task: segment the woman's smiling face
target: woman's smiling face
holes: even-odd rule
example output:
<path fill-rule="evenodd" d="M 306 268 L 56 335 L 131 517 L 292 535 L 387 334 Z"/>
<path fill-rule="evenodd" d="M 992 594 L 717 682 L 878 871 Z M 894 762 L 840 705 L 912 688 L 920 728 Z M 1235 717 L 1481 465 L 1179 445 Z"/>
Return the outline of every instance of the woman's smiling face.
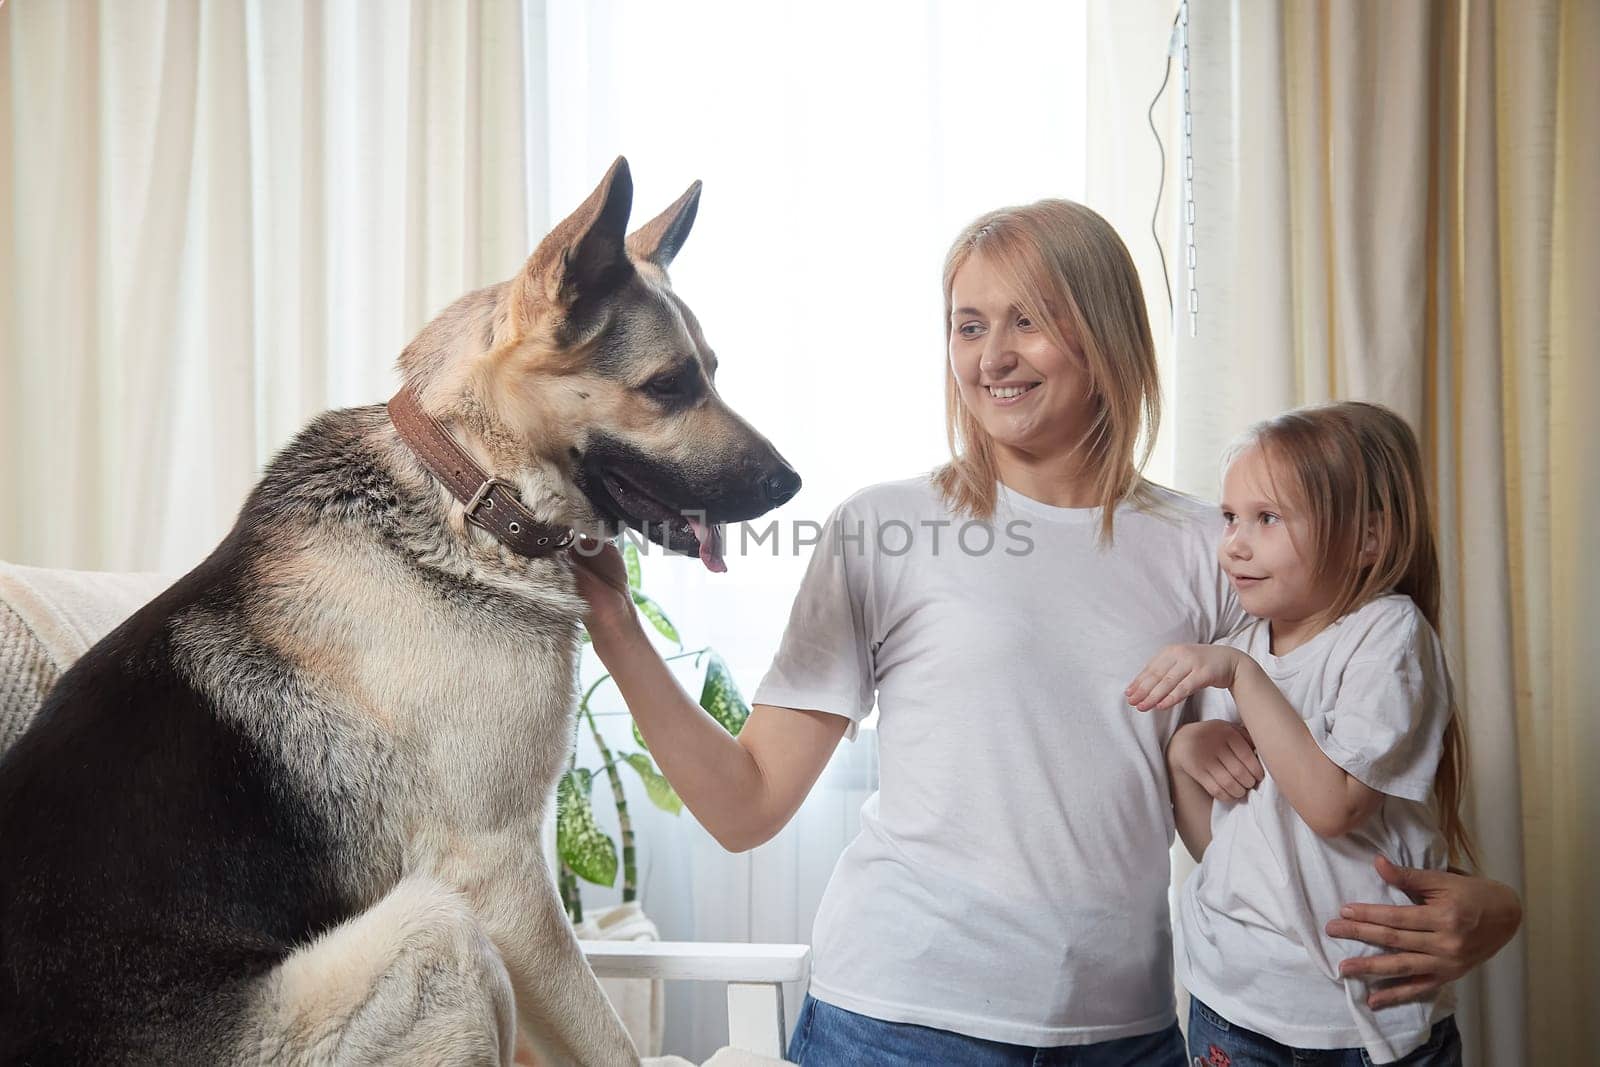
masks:
<path fill-rule="evenodd" d="M 1020 302 L 981 253 L 974 252 L 958 270 L 952 282 L 949 354 L 951 369 L 963 401 L 997 445 L 1040 458 L 1067 454 L 1077 445 L 1096 412 L 1087 365 L 1080 353 L 1059 345 L 1019 306 Z"/>

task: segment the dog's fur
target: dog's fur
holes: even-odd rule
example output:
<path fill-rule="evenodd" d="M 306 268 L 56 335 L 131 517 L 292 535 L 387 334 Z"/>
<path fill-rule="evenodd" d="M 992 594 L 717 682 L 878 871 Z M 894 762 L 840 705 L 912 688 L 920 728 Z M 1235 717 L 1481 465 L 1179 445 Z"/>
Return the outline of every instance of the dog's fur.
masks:
<path fill-rule="evenodd" d="M 424 469 L 377 405 L 322 414 L 274 459 L 226 539 L 206 561 L 104 639 L 63 676 L 28 731 L 0 761 L 0 1063 L 510 1063 L 520 1032 L 546 1063 L 635 1063 L 631 1043 L 582 958 L 538 845 L 539 832 L 572 738 L 581 601 L 570 557 L 521 558 L 463 519 L 463 507 Z M 662 215 L 626 237 L 632 182 L 620 158 L 591 197 L 542 243 L 515 279 L 465 296 L 425 327 L 401 357 L 402 375 L 489 472 L 512 482 L 538 518 L 613 537 L 626 524 L 677 550 L 698 551 L 697 529 L 664 513 L 692 508 L 713 524 L 757 516 L 798 490 L 799 480 L 767 441 L 724 405 L 712 384 L 715 358 L 664 273 L 695 217 L 698 183 Z"/>

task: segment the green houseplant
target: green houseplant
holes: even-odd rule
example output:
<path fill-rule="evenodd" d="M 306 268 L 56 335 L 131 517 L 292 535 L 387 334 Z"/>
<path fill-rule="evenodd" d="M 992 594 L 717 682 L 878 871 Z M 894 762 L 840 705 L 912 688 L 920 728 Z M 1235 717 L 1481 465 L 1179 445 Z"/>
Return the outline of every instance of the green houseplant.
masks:
<path fill-rule="evenodd" d="M 622 876 L 621 899 L 624 904 L 637 900 L 637 856 L 622 766 L 630 767 L 653 805 L 674 815 L 681 813 L 683 803 L 657 768 L 635 723 L 631 734 L 640 751 L 619 751 L 606 744 L 590 702 L 611 675 L 604 674 L 582 689 L 574 729 L 590 731 L 599 755 L 599 767 L 578 766 L 576 733 L 569 768 L 558 784 L 556 818 L 559 887 L 565 907 L 574 924 L 584 921 L 579 880 L 608 887 L 615 886 L 620 862 Z M 635 544 L 626 541 L 622 548 L 630 592 L 636 606 L 660 634 L 676 645 L 679 651 L 664 658 L 670 661 L 688 659 L 705 668 L 699 704 L 731 734 L 738 735 L 750 711 L 723 659 L 709 646 L 689 651 L 660 605 L 642 591 L 640 557 Z M 593 791 L 597 778 L 606 781 L 616 810 L 621 846 L 600 828 L 594 814 Z"/>

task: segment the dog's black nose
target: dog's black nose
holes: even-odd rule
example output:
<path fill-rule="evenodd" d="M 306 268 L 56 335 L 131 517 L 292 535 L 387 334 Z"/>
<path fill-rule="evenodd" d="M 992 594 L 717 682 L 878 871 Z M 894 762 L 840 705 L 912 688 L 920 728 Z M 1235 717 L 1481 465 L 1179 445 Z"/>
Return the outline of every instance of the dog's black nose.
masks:
<path fill-rule="evenodd" d="M 794 496 L 801 487 L 801 479 L 797 472 L 785 464 L 777 472 L 766 477 L 762 484 L 766 497 L 773 507 L 780 506 Z"/>

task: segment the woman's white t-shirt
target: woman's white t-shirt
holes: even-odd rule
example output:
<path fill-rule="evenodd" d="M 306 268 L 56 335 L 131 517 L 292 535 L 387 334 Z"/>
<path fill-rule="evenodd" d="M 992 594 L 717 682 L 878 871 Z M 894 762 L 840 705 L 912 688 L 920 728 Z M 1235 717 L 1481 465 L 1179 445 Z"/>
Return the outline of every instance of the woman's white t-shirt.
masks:
<path fill-rule="evenodd" d="M 1267 778 L 1243 800 L 1213 803 L 1212 842 L 1180 895 L 1177 970 L 1186 988 L 1229 1021 L 1293 1047 L 1332 1049 L 1364 1047 L 1374 1063 L 1393 1062 L 1427 1041 L 1432 1025 L 1454 1010 L 1450 990 L 1428 1001 L 1372 1010 L 1366 1006 L 1367 983 L 1337 977 L 1340 959 L 1385 951 L 1359 942 L 1327 938 L 1324 927 L 1346 901 L 1407 905 L 1413 901 L 1376 875 L 1373 856 L 1381 853 L 1398 866 L 1443 869 L 1448 858 L 1428 803 L 1451 711 L 1448 678 L 1440 642 L 1418 607 L 1406 596 L 1387 594 L 1340 619 L 1283 657 L 1270 653 L 1270 624 L 1259 619 L 1224 642 L 1253 656 L 1305 721 L 1315 741 L 1332 762 L 1386 797 L 1370 819 L 1355 832 L 1322 839 L 1294 812 L 1266 764 Z M 1193 699 L 1200 717 L 1239 721 L 1238 710 L 1227 690 L 1206 689 Z"/>
<path fill-rule="evenodd" d="M 1157 1031 L 1174 1021 L 1168 889 L 1173 826 L 1163 748 L 1176 724 L 1176 713 L 1140 713 L 1128 707 L 1123 691 L 1149 658 L 1166 643 L 1214 642 L 1244 621 L 1215 559 L 1221 519 L 1216 507 L 1158 488 L 1152 510 L 1118 509 L 1112 546 L 1099 545 L 1100 510 L 1049 506 L 1000 485 L 997 512 L 988 524 L 952 514 L 928 476 L 861 489 L 836 508 L 816 544 L 775 660 L 752 702 L 840 714 L 855 724 L 879 706 L 880 789 L 862 808 L 860 833 L 842 855 L 825 890 L 813 933 L 813 995 L 848 1011 L 1027 1046 L 1091 1043 Z"/>

